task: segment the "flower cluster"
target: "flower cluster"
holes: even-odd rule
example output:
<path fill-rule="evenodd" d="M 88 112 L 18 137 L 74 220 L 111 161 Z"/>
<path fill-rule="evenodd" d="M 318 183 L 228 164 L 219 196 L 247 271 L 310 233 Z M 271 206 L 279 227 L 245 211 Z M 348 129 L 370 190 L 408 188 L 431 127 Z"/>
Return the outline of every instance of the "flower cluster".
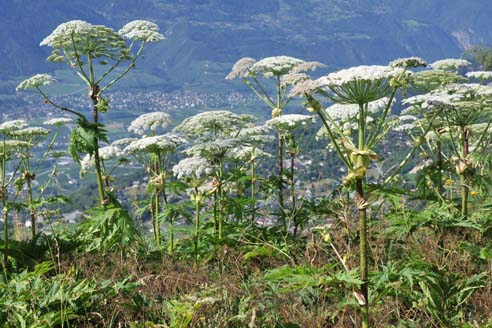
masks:
<path fill-rule="evenodd" d="M 227 153 L 227 156 L 232 159 L 237 161 L 244 162 L 250 161 L 260 157 L 265 158 L 269 158 L 273 157 L 272 155 L 262 150 L 255 147 L 249 146 L 240 146 L 232 149 Z"/>
<path fill-rule="evenodd" d="M 197 156 L 182 159 L 180 162 L 173 166 L 172 170 L 174 174 L 179 180 L 194 179 L 202 179 L 207 177 L 211 175 L 213 171 L 213 168 L 205 158 Z"/>
<path fill-rule="evenodd" d="M 90 58 L 100 58 L 118 60 L 129 59 L 129 50 L 123 37 L 112 29 L 102 25 L 93 25 L 84 21 L 78 20 L 74 20 L 61 24 L 39 44 L 42 46 L 46 45 L 54 49 L 52 53 L 46 60 L 56 62 L 61 62 L 67 59 L 74 67 L 82 64 L 80 61 L 82 55 L 89 55 Z"/>
<path fill-rule="evenodd" d="M 176 134 L 172 133 L 167 133 L 169 134 L 154 136 L 146 137 L 130 142 L 124 150 L 127 154 L 148 153 L 152 153 L 157 154 L 161 152 L 165 152 L 172 151 L 182 144 L 186 143 L 186 139 Z"/>
<path fill-rule="evenodd" d="M 45 125 L 49 125 L 60 126 L 72 123 L 73 120 L 71 118 L 59 117 L 60 118 L 55 118 L 47 120 L 42 123 Z"/>
<path fill-rule="evenodd" d="M 50 131 L 44 128 L 40 127 L 29 127 L 25 128 L 12 131 L 11 134 L 14 136 L 26 138 L 26 137 L 47 136 L 50 132 Z"/>
<path fill-rule="evenodd" d="M 131 122 L 129 128 L 128 126 L 128 131 L 133 132 L 137 134 L 143 135 L 146 131 L 150 131 L 154 132 L 160 127 L 164 128 L 168 126 L 171 121 L 171 118 L 169 114 L 162 112 L 154 112 L 150 113 L 147 113 L 140 116 Z"/>
<path fill-rule="evenodd" d="M 22 129 L 27 126 L 27 124 L 25 120 L 19 119 L 17 120 L 13 120 L 4 122 L 0 124 L 0 134 L 7 134 L 12 132 L 13 131 Z"/>
<path fill-rule="evenodd" d="M 36 88 L 43 86 L 49 85 L 55 82 L 55 80 L 51 75 L 47 74 L 37 74 L 25 80 L 24 80 L 16 86 L 16 91 L 24 90 Z"/>
<path fill-rule="evenodd" d="M 292 57 L 286 56 L 275 56 L 265 58 L 255 63 L 249 70 L 254 74 L 263 74 L 263 77 L 268 78 L 275 76 L 280 76 L 288 73 L 292 71 L 296 67 L 305 61 Z"/>
<path fill-rule="evenodd" d="M 480 80 L 492 80 L 492 71 L 471 71 L 473 72 L 468 72 L 464 75 L 469 78 L 474 78 Z"/>
<path fill-rule="evenodd" d="M 257 61 L 253 59 L 254 58 L 244 57 L 237 61 L 233 66 L 231 72 L 225 78 L 229 80 L 240 77 L 240 78 L 244 78 L 250 75 L 250 69 L 252 65 Z"/>
<path fill-rule="evenodd" d="M 306 125 L 311 122 L 315 122 L 315 116 L 298 114 L 290 114 L 288 115 L 279 116 L 269 120 L 265 124 L 266 126 L 270 126 L 283 131 L 290 131 Z"/>
<path fill-rule="evenodd" d="M 137 140 L 137 138 L 124 138 L 116 140 L 110 144 L 113 146 L 120 147 L 124 147 L 123 148 L 127 146 L 133 142 Z"/>
<path fill-rule="evenodd" d="M 400 76 L 403 72 L 403 69 L 399 67 L 395 67 L 375 65 L 367 66 L 364 65 L 350 68 L 331 73 L 326 76 L 320 78 L 320 82 L 327 86 L 343 86 L 350 83 L 362 81 L 373 81 L 386 80 L 391 78 Z"/>
<path fill-rule="evenodd" d="M 125 156 L 125 152 L 119 147 L 114 145 L 109 145 L 104 147 L 99 148 L 99 155 L 100 159 L 105 161 L 117 158 L 121 158 Z M 95 166 L 95 162 L 94 157 L 87 153 L 80 162 L 80 174 L 83 175 L 86 173 L 88 168 Z"/>
<path fill-rule="evenodd" d="M 128 23 L 119 30 L 118 33 L 125 38 L 132 40 L 136 40 L 144 42 L 156 42 L 160 41 L 165 40 L 165 36 L 159 33 L 159 29 L 158 25 L 152 22 L 144 20 L 135 20 Z"/>
<path fill-rule="evenodd" d="M 59 46 L 60 39 L 69 40 L 73 34 L 88 33 L 92 30 L 94 26 L 86 21 L 78 20 L 73 20 L 61 24 L 49 35 L 41 41 L 40 46 L 47 46 L 55 48 Z"/>
<path fill-rule="evenodd" d="M 202 156 L 208 158 L 222 157 L 230 150 L 237 146 L 239 140 L 235 139 L 223 138 L 219 138 L 212 141 L 201 142 L 186 149 L 184 152 L 189 155 L 194 156 Z"/>
<path fill-rule="evenodd" d="M 262 125 L 260 126 L 256 126 L 244 128 L 235 133 L 238 139 L 240 139 L 242 143 L 247 144 L 264 144 L 269 142 L 273 142 L 275 138 L 271 134 L 272 130 L 270 126 Z"/>
<path fill-rule="evenodd" d="M 391 67 L 412 68 L 417 67 L 425 67 L 428 65 L 426 61 L 419 57 L 409 57 L 407 58 L 399 58 L 390 62 L 389 65 Z"/>
<path fill-rule="evenodd" d="M 430 65 L 431 68 L 436 70 L 455 71 L 462 67 L 472 66 L 470 62 L 464 59 L 444 59 L 442 60 L 438 60 L 431 64 Z"/>
<path fill-rule="evenodd" d="M 304 73 L 288 73 L 290 74 L 283 75 L 281 78 L 280 83 L 281 87 L 295 86 L 296 85 L 305 81 L 309 79 L 308 75 Z"/>
<path fill-rule="evenodd" d="M 192 135 L 198 135 L 203 136 L 204 133 L 221 134 L 226 134 L 252 121 L 254 116 L 248 115 L 240 115 L 227 111 L 207 111 L 187 118 L 173 130 Z"/>
<path fill-rule="evenodd" d="M 246 57 L 239 60 L 234 64 L 231 72 L 226 77 L 226 79 L 233 79 L 239 77 L 244 78 L 250 76 L 255 76 L 261 74 L 265 78 L 278 77 L 292 73 L 295 74 L 312 70 L 314 70 L 319 67 L 323 67 L 324 65 L 318 62 L 307 62 L 293 57 L 285 56 L 275 56 L 271 57 L 267 57 L 259 61 L 255 61 L 253 58 Z"/>
<path fill-rule="evenodd" d="M 415 122 L 417 121 L 417 117 L 412 115 L 400 115 L 397 119 L 396 125 L 393 128 L 393 130 L 401 132 L 406 131 L 412 130 L 416 127 Z"/>

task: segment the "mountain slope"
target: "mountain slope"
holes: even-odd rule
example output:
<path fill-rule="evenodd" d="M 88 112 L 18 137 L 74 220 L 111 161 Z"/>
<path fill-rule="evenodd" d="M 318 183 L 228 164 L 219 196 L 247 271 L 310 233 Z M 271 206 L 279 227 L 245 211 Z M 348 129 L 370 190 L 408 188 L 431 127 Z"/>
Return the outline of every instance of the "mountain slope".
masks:
<path fill-rule="evenodd" d="M 305 1 L 287 0 L 179 0 L 175 1 L 143 0 L 136 3 L 132 0 L 108 1 L 87 0 L 59 1 L 6 0 L 1 21 L 0 67 L 2 81 L 61 68 L 44 62 L 49 50 L 38 46 L 40 41 L 60 23 L 72 19 L 80 19 L 99 24 L 106 24 L 116 29 L 132 19 L 147 19 L 155 21 L 168 36 L 166 41 L 149 47 L 147 54 L 138 67 L 143 76 L 152 76 L 151 82 L 141 84 L 141 88 L 154 88 L 166 90 L 195 88 L 202 89 L 227 87 L 223 78 L 235 61 L 244 56 L 258 58 L 281 54 L 294 56 L 309 60 L 317 60 L 327 64 L 329 70 L 353 65 L 385 63 L 396 57 L 416 55 L 431 61 L 441 58 L 459 56 L 464 47 L 476 43 L 489 44 L 492 40 L 492 32 L 488 25 L 492 10 L 488 0 L 461 1 L 457 0 L 354 0 L 309 0 Z"/>

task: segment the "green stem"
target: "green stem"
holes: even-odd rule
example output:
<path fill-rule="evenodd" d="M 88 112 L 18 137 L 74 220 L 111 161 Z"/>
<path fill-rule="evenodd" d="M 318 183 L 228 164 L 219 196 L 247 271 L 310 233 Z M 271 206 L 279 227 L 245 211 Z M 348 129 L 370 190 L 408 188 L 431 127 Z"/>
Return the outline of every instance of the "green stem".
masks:
<path fill-rule="evenodd" d="M 362 282 L 361 287 L 361 292 L 364 302 L 360 303 L 361 307 L 362 321 L 362 327 L 366 328 L 369 327 L 369 309 L 368 286 L 368 256 L 367 233 L 367 223 L 366 202 L 364 198 L 363 183 L 363 178 L 358 178 L 356 181 L 356 196 L 359 218 L 359 238 L 360 264 L 359 262 L 360 270 L 360 277 Z M 365 150 L 366 145 L 365 142 L 365 124 L 366 122 L 364 112 L 364 105 L 359 103 L 358 144 L 358 150 Z M 356 167 L 358 168 L 364 165 L 360 156 L 357 163 L 355 163 Z"/>
<path fill-rule="evenodd" d="M 100 203 L 102 206 L 106 206 L 106 197 L 104 189 L 104 185 L 102 175 L 101 161 L 99 153 L 99 141 L 97 136 L 98 134 L 98 125 L 99 127 L 98 116 L 97 103 L 98 101 L 94 93 L 91 97 L 93 101 L 93 113 L 94 135 L 93 139 L 94 155 L 95 169 L 97 185 Z M 97 90 L 97 86 L 92 88 L 94 91 Z"/>
<path fill-rule="evenodd" d="M 298 234 L 297 233 L 298 227 L 298 223 L 296 217 L 295 218 L 294 214 L 296 211 L 296 199 L 295 182 L 294 178 L 295 170 L 294 166 L 295 162 L 295 151 L 291 149 L 290 156 L 291 161 L 290 166 L 291 164 L 290 170 L 291 168 L 290 177 L 291 192 L 292 210 L 292 215 L 294 222 L 294 235 Z"/>
<path fill-rule="evenodd" d="M 220 241 L 222 239 L 223 221 L 223 195 L 222 184 L 223 168 L 223 164 L 222 159 L 220 159 L 219 164 L 218 185 L 217 189 L 218 193 L 219 211 L 218 216 L 218 235 Z"/>
<path fill-rule="evenodd" d="M 255 189 L 255 147 L 253 147 L 253 151 L 251 163 L 251 189 L 252 209 L 252 216 L 251 221 L 253 222 L 255 221 L 256 209 Z"/>
<path fill-rule="evenodd" d="M 378 124 L 376 129 L 374 130 L 374 134 L 370 137 L 368 143 L 367 141 L 368 148 L 372 148 L 377 143 L 378 137 L 384 125 L 387 116 L 391 108 L 392 103 L 398 89 L 397 88 L 393 88 L 393 90 L 388 102 L 383 113 L 382 117 L 378 120 Z"/>
<path fill-rule="evenodd" d="M 469 155 L 469 131 L 462 126 L 461 130 L 463 146 L 462 147 L 462 155 L 464 162 L 465 167 L 464 171 L 460 173 L 461 191 L 462 200 L 461 209 L 462 218 L 466 218 L 468 214 L 468 207 L 469 185 L 468 187 L 469 181 L 468 176 L 470 168 L 468 168 L 468 163 L 467 163 Z"/>
<path fill-rule="evenodd" d="M 34 209 L 33 198 L 33 194 L 31 182 L 31 173 L 29 170 L 24 174 L 26 175 L 26 179 L 28 196 L 29 214 L 30 213 L 31 226 L 32 240 L 34 241 L 36 234 L 36 214 Z"/>
<path fill-rule="evenodd" d="M 361 204 L 364 200 L 363 185 L 362 179 L 356 179 L 356 197 L 359 203 L 358 205 L 359 219 L 359 236 L 360 242 L 359 246 L 360 258 L 359 262 L 360 272 L 360 278 L 362 282 L 361 287 L 361 294 L 363 298 L 363 302 L 359 302 L 361 307 L 362 321 L 362 327 L 369 327 L 369 308 L 368 285 L 368 256 L 367 233 L 367 215 L 365 205 Z"/>
<path fill-rule="evenodd" d="M 55 107 L 61 110 L 75 115 L 79 117 L 82 121 L 87 122 L 88 122 L 84 115 L 71 109 L 67 108 L 63 106 L 59 105 L 51 100 L 47 95 L 47 94 L 42 91 L 43 90 L 38 87 L 35 88 L 38 90 L 38 91 L 43 97 L 46 102 Z"/>
<path fill-rule="evenodd" d="M 283 161 L 284 141 L 283 136 L 280 130 L 278 130 L 278 151 L 277 155 L 278 159 L 278 193 L 280 209 L 281 210 L 280 217 L 281 224 L 284 230 L 287 231 L 286 218 L 285 220 L 284 210 L 283 187 Z"/>
<path fill-rule="evenodd" d="M 199 235 L 200 215 L 200 209 L 199 198 L 198 200 L 199 194 L 198 187 L 195 187 L 195 231 L 194 235 L 195 251 L 195 261 L 198 262 L 198 257 L 199 239 Z"/>

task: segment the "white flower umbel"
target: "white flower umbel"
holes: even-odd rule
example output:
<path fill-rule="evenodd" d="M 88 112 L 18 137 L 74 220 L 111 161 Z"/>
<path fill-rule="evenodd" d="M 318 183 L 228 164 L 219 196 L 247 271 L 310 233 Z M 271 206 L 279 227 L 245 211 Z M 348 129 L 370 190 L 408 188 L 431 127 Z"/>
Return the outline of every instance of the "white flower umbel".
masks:
<path fill-rule="evenodd" d="M 294 130 L 300 127 L 306 126 L 310 123 L 315 122 L 315 116 L 298 114 L 289 114 L 287 115 L 279 116 L 269 120 L 264 125 L 270 126 L 282 131 L 289 131 Z"/>
<path fill-rule="evenodd" d="M 159 29 L 158 25 L 152 22 L 144 20 L 135 20 L 128 23 L 119 30 L 118 33 L 125 38 L 132 40 L 136 40 L 144 42 L 156 42 L 160 41 L 165 40 L 165 36 L 163 34 L 159 33 Z"/>
<path fill-rule="evenodd" d="M 180 162 L 173 166 L 172 170 L 174 174 L 179 180 L 196 179 L 201 179 L 209 177 L 213 173 L 213 168 L 205 158 L 196 156 L 183 159 Z"/>
<path fill-rule="evenodd" d="M 19 155 L 19 150 L 28 148 L 32 148 L 32 144 L 28 142 L 20 140 L 7 140 L 0 142 L 0 158 L 4 157 L 9 157 L 15 155 Z"/>
<path fill-rule="evenodd" d="M 388 66 L 395 67 L 408 68 L 421 67 L 425 67 L 428 65 L 426 61 L 419 57 L 408 57 L 406 58 L 399 58 L 390 62 Z"/>
<path fill-rule="evenodd" d="M 55 82 L 55 80 L 51 75 L 47 74 L 37 74 L 27 79 L 26 79 L 17 85 L 16 90 L 16 91 L 27 90 L 27 89 L 40 88 L 38 87 L 49 85 Z"/>
<path fill-rule="evenodd" d="M 457 71 L 459 68 L 471 66 L 470 62 L 464 59 L 442 59 L 444 60 L 439 60 L 429 65 L 432 69 L 438 70 L 453 71 Z"/>
<path fill-rule="evenodd" d="M 264 78 L 269 78 L 274 76 L 278 76 L 286 74 L 290 72 L 297 66 L 305 62 L 303 60 L 287 56 L 275 56 L 265 58 L 255 63 L 249 70 L 254 74 L 262 74 Z"/>
<path fill-rule="evenodd" d="M 48 46 L 54 49 L 51 54 L 46 60 L 56 62 L 63 62 L 66 58 L 73 67 L 84 65 L 80 60 L 84 60 L 83 55 L 89 55 L 90 58 L 103 58 L 104 61 L 111 60 L 115 61 L 129 59 L 129 50 L 123 37 L 112 29 L 102 25 L 93 25 L 84 21 L 76 20 L 61 24 L 49 35 L 41 42 L 40 46 Z"/>
<path fill-rule="evenodd" d="M 74 121 L 70 118 L 61 117 L 59 118 L 55 118 L 44 121 L 43 124 L 46 125 L 61 126 L 72 123 Z"/>
<path fill-rule="evenodd" d="M 238 115 L 228 111 L 207 111 L 187 118 L 173 130 L 192 135 L 196 135 L 203 136 L 203 134 L 210 133 L 214 135 L 227 134 L 254 120 L 252 115 Z"/>
<path fill-rule="evenodd" d="M 51 47 L 56 48 L 60 46 L 60 41 L 63 40 L 67 42 L 70 41 L 72 34 L 88 33 L 92 30 L 94 26 L 86 21 L 78 20 L 73 20 L 61 24 L 49 35 L 41 41 L 40 46 L 47 46 Z"/>
<path fill-rule="evenodd" d="M 104 147 L 99 148 L 99 153 L 100 159 L 106 161 L 114 159 L 122 158 L 125 154 L 123 150 L 119 147 L 113 145 L 109 145 Z M 81 169 L 80 170 L 80 174 L 83 175 L 87 172 L 87 169 L 95 166 L 95 162 L 94 157 L 87 153 L 80 162 Z"/>
<path fill-rule="evenodd" d="M 120 148 L 124 148 L 133 142 L 139 139 L 136 138 L 124 138 L 116 140 L 110 144 L 113 146 L 120 147 Z"/>
<path fill-rule="evenodd" d="M 492 71 L 471 71 L 473 72 L 468 72 L 464 75 L 469 78 L 473 78 L 482 81 L 491 81 L 492 79 Z"/>
<path fill-rule="evenodd" d="M 185 153 L 192 156 L 202 156 L 208 158 L 214 158 L 221 157 L 225 156 L 226 152 L 235 147 L 236 147 L 239 141 L 238 139 L 233 139 L 225 138 L 227 139 L 219 138 L 218 139 L 211 141 L 202 142 L 195 145 L 184 150 Z"/>
<path fill-rule="evenodd" d="M 126 147 L 124 151 L 129 154 L 144 153 L 152 153 L 157 154 L 163 152 L 173 151 L 179 146 L 186 143 L 186 139 L 178 135 L 173 133 L 168 134 L 148 137 L 144 137 L 136 140 L 132 142 Z"/>
<path fill-rule="evenodd" d="M 362 65 L 362 66 L 353 67 L 348 69 L 344 69 L 327 75 L 327 76 L 320 78 L 320 81 L 324 82 L 325 85 L 330 86 L 335 86 L 340 87 L 351 83 L 365 81 L 369 82 L 387 80 L 394 77 L 398 77 L 403 71 L 403 69 L 398 67 L 382 66 L 376 65 L 366 66 Z"/>
<path fill-rule="evenodd" d="M 49 135 L 50 131 L 44 128 L 40 127 L 28 127 L 22 129 L 11 131 L 11 135 L 24 138 L 28 137 L 32 137 L 45 136 Z"/>
<path fill-rule="evenodd" d="M 121 148 L 113 145 L 103 147 L 99 148 L 99 155 L 101 159 L 106 160 L 113 159 L 115 158 L 124 156 L 124 153 Z"/>
<path fill-rule="evenodd" d="M 18 130 L 22 129 L 27 126 L 27 124 L 25 120 L 19 119 L 17 120 L 13 120 L 4 122 L 0 124 L 0 134 L 8 134 L 16 130 Z"/>
<path fill-rule="evenodd" d="M 324 66 L 323 64 L 316 62 L 306 62 L 302 60 L 293 57 L 285 56 L 274 56 L 265 58 L 255 63 L 250 69 L 250 73 L 257 75 L 262 74 L 263 78 L 279 77 L 291 73 L 298 73 L 316 69 L 318 67 Z"/>
<path fill-rule="evenodd" d="M 308 81 L 302 82 L 292 89 L 292 93 L 302 95 L 312 93 L 320 89 L 327 89 L 331 90 L 330 99 L 336 103 L 343 104 L 355 104 L 362 105 L 379 99 L 389 95 L 393 89 L 390 84 L 392 79 L 399 79 L 410 76 L 411 72 L 406 71 L 401 67 L 380 66 L 376 65 L 368 66 L 363 65 L 346 69 L 331 73 L 314 81 Z"/>
<path fill-rule="evenodd" d="M 244 57 L 237 61 L 233 66 L 231 71 L 226 77 L 226 79 L 230 80 L 236 78 L 244 78 L 250 75 L 250 71 L 249 70 L 253 65 L 256 61 L 255 59 L 247 57 Z"/>
<path fill-rule="evenodd" d="M 291 73 L 281 76 L 280 83 L 281 87 L 295 86 L 296 85 L 305 81 L 309 79 L 309 76 L 305 73 Z"/>
<path fill-rule="evenodd" d="M 259 158 L 272 158 L 272 155 L 262 150 L 255 147 L 249 146 L 239 146 L 232 149 L 227 153 L 227 157 L 233 160 L 245 162 L 253 160 Z"/>
<path fill-rule="evenodd" d="M 257 126 L 245 128 L 241 129 L 238 133 L 231 133 L 238 136 L 236 137 L 241 140 L 242 143 L 249 144 L 264 144 L 275 141 L 275 137 L 270 134 L 274 131 L 271 127 L 264 125 L 260 125 L 262 126 Z"/>
<path fill-rule="evenodd" d="M 160 127 L 165 128 L 171 123 L 171 118 L 169 114 L 162 112 L 154 112 L 150 113 L 147 113 L 140 116 L 131 122 L 129 128 L 128 126 L 128 131 L 133 132 L 137 134 L 144 135 L 148 130 L 154 132 Z"/>
<path fill-rule="evenodd" d="M 325 80 L 323 79 L 318 79 L 314 80 L 308 79 L 307 80 L 299 81 L 295 84 L 293 86 L 289 92 L 289 97 L 303 96 L 307 94 L 311 94 L 326 86 Z"/>

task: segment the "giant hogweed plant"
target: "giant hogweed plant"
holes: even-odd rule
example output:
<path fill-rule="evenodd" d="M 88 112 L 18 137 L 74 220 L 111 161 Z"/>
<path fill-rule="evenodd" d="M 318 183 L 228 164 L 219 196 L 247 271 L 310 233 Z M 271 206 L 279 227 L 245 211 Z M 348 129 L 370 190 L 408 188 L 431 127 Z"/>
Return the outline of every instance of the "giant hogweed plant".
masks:
<path fill-rule="evenodd" d="M 225 194 L 224 189 L 226 166 L 226 162 L 228 158 L 228 153 L 235 148 L 241 143 L 241 139 L 236 138 L 240 130 L 255 119 L 250 115 L 240 115 L 227 111 L 208 111 L 193 116 L 186 119 L 173 130 L 177 132 L 183 133 L 191 137 L 198 138 L 195 144 L 183 150 L 188 156 L 205 158 L 213 165 L 213 210 L 214 224 L 220 240 L 222 233 L 224 217 Z"/>
<path fill-rule="evenodd" d="M 160 246 L 161 236 L 160 237 L 161 225 L 160 219 L 166 211 L 169 203 L 167 187 L 172 176 L 170 172 L 172 157 L 178 147 L 188 142 L 183 136 L 173 133 L 168 133 L 160 135 L 156 135 L 157 127 L 166 128 L 170 121 L 170 116 L 162 112 L 154 112 L 141 115 L 130 124 L 129 131 L 143 135 L 142 138 L 133 140 L 124 148 L 124 152 L 135 157 L 144 167 L 149 179 L 148 189 L 150 198 L 149 206 L 154 237 L 158 246 Z M 173 228 L 173 215 L 169 215 L 169 223 L 170 251 L 173 252 L 174 237 Z M 148 136 L 143 134 L 148 133 Z"/>
<path fill-rule="evenodd" d="M 388 66 L 359 66 L 331 73 L 316 80 L 306 80 L 295 85 L 290 92 L 292 96 L 299 95 L 306 98 L 306 105 L 310 111 L 315 112 L 321 120 L 336 152 L 347 168 L 348 172 L 343 183 L 355 189 L 356 195 L 355 199 L 359 217 L 359 260 L 361 285 L 360 292 L 354 293 L 359 303 L 361 310 L 363 327 L 369 327 L 368 268 L 367 219 L 367 209 L 369 203 L 364 192 L 364 181 L 367 170 L 371 162 L 379 159 L 375 151 L 375 147 L 382 139 L 387 131 L 387 123 L 393 101 L 398 91 L 406 87 L 411 74 L 406 68 L 424 65 L 424 61 L 419 58 L 412 58 L 395 60 Z M 336 104 L 343 105 L 357 105 L 357 110 L 354 123 L 357 129 L 355 134 L 345 132 L 345 128 L 332 118 L 332 112 L 324 107 L 319 96 Z M 385 104 L 377 117 L 370 116 L 369 104 L 386 97 Z M 373 128 L 369 130 L 369 123 L 374 120 Z"/>
<path fill-rule="evenodd" d="M 33 149 L 46 141 L 50 135 L 51 131 L 42 127 L 31 127 L 23 120 L 6 121 L 0 125 L 0 135 L 2 136 L 0 157 L 1 167 L 1 190 L 2 214 L 4 225 L 4 268 L 6 268 L 9 254 L 9 216 L 11 211 L 15 210 L 19 212 L 27 208 L 29 219 L 26 224 L 31 226 L 31 238 L 34 243 L 38 234 L 37 223 L 39 209 L 43 206 L 65 200 L 63 197 L 44 197 L 44 193 L 52 181 L 52 176 L 56 174 L 56 160 L 53 168 L 44 182 L 41 178 L 42 185 L 35 191 L 34 184 L 37 175 L 48 157 L 53 155 L 53 148 L 62 126 L 72 121 L 66 118 L 54 118 L 44 122 L 45 125 L 52 125 L 56 127 L 44 151 L 36 159 L 32 153 Z M 17 236 L 17 228 L 14 224 L 14 235 Z"/>
<path fill-rule="evenodd" d="M 311 123 L 315 122 L 315 116 L 311 115 L 293 114 L 288 114 L 276 117 L 269 120 L 264 124 L 273 127 L 283 135 L 285 143 L 290 159 L 290 171 L 288 175 L 289 179 L 291 209 L 288 212 L 285 208 L 283 216 L 290 219 L 284 221 L 285 226 L 282 228 L 286 231 L 289 229 L 288 222 L 292 228 L 295 236 L 301 224 L 301 217 L 298 215 L 302 205 L 297 204 L 297 195 L 295 186 L 295 160 L 300 151 L 298 140 L 296 140 L 296 132 Z"/>
<path fill-rule="evenodd" d="M 56 175 L 56 152 L 52 151 L 58 138 L 62 126 L 72 122 L 69 118 L 60 117 L 51 119 L 44 122 L 44 125 L 54 126 L 55 130 L 51 131 L 42 127 L 28 127 L 21 129 L 12 131 L 11 136 L 17 140 L 27 142 L 29 146 L 24 148 L 19 153 L 21 157 L 21 175 L 15 181 L 17 191 L 19 191 L 25 186 L 27 197 L 26 195 L 25 207 L 27 207 L 29 213 L 31 233 L 31 239 L 34 241 L 38 232 L 37 223 L 38 211 L 42 205 L 58 201 L 66 201 L 65 197 L 59 196 L 44 198 L 43 194 L 52 181 L 51 177 Z M 40 169 L 49 157 L 55 157 L 55 162 L 48 177 L 38 189 L 36 194 L 33 184 Z M 45 151 L 37 158 L 33 156 L 32 150 L 46 141 L 49 136 L 50 139 L 46 146 Z"/>
<path fill-rule="evenodd" d="M 299 82 L 308 79 L 306 72 L 324 66 L 318 62 L 308 62 L 295 58 L 287 56 L 276 56 L 264 58 L 258 61 L 252 58 L 246 57 L 239 60 L 234 64 L 231 71 L 225 78 L 230 79 L 240 78 L 253 92 L 258 98 L 271 108 L 271 117 L 275 118 L 283 115 L 286 108 L 292 98 L 288 92 L 289 88 Z M 284 197 L 283 193 L 284 183 L 284 169 L 283 165 L 284 147 L 284 137 L 279 129 L 277 132 L 277 151 L 278 173 L 278 199 L 281 211 L 284 211 Z M 280 215 L 281 223 L 285 230 L 287 225 L 284 215 Z M 274 90 L 270 92 L 270 87 L 265 80 L 273 80 Z"/>
<path fill-rule="evenodd" d="M 200 233 L 201 218 L 200 214 L 202 206 L 210 193 L 210 189 L 206 182 L 213 174 L 213 168 L 210 163 L 206 158 L 198 156 L 193 156 L 191 157 L 185 158 L 173 166 L 172 170 L 177 179 L 186 183 L 190 186 L 189 192 L 191 200 L 194 204 L 195 208 L 193 240 L 194 246 L 195 260 L 198 261 L 200 238 L 199 231 Z"/>
<path fill-rule="evenodd" d="M 94 164 L 100 205 L 106 205 L 112 202 L 110 193 L 104 186 L 104 177 L 102 171 L 98 144 L 102 141 L 108 142 L 107 134 L 104 126 L 100 121 L 100 114 L 107 112 L 109 108 L 109 100 L 105 97 L 105 93 L 135 67 L 136 62 L 142 54 L 145 47 L 148 43 L 164 40 L 164 36 L 158 32 L 158 26 L 152 22 L 141 20 L 132 21 L 117 32 L 110 28 L 102 25 L 94 25 L 78 19 L 61 24 L 39 44 L 53 48 L 52 54 L 46 60 L 56 63 L 67 63 L 87 86 L 91 106 L 92 118 L 82 112 L 57 103 L 45 92 L 44 87 L 54 82 L 54 78 L 47 74 L 39 74 L 23 81 L 17 86 L 17 90 L 34 89 L 40 93 L 47 103 L 67 113 L 74 115 L 77 119 L 78 127 L 72 131 L 70 147 L 71 153 L 75 160 L 80 161 L 83 154 L 88 154 L 94 158 Z"/>
<path fill-rule="evenodd" d="M 469 194 L 473 188 L 475 169 L 483 164 L 480 158 L 483 158 L 490 140 L 487 135 L 490 130 L 491 118 L 490 108 L 491 88 L 482 84 L 472 83 L 462 83 L 467 80 L 460 76 L 459 83 L 454 83 L 456 79 L 440 79 L 439 87 L 434 81 L 429 76 L 442 77 L 443 70 L 441 67 L 456 69 L 458 64 L 467 65 L 467 61 L 447 59 L 439 61 L 431 65 L 435 69 L 428 74 L 416 74 L 413 84 L 423 85 L 428 84 L 427 93 L 410 97 L 402 102 L 410 107 L 403 110 L 399 121 L 409 121 L 401 123 L 398 128 L 406 131 L 411 135 L 422 139 L 420 146 L 427 159 L 417 168 L 421 169 L 431 165 L 436 167 L 437 177 L 426 179 L 426 184 L 431 184 L 431 189 L 440 201 L 447 201 L 443 198 L 445 189 L 444 173 L 446 167 L 453 166 L 460 181 L 461 209 L 462 218 L 468 216 Z M 487 80 L 488 72 L 470 72 L 466 74 L 470 79 L 477 79 L 482 82 Z M 423 126 L 429 126 L 431 130 L 429 134 L 423 133 Z M 450 177 L 445 181 L 452 181 L 453 173 L 448 171 Z M 426 76 L 425 80 L 419 81 L 422 75 Z"/>

